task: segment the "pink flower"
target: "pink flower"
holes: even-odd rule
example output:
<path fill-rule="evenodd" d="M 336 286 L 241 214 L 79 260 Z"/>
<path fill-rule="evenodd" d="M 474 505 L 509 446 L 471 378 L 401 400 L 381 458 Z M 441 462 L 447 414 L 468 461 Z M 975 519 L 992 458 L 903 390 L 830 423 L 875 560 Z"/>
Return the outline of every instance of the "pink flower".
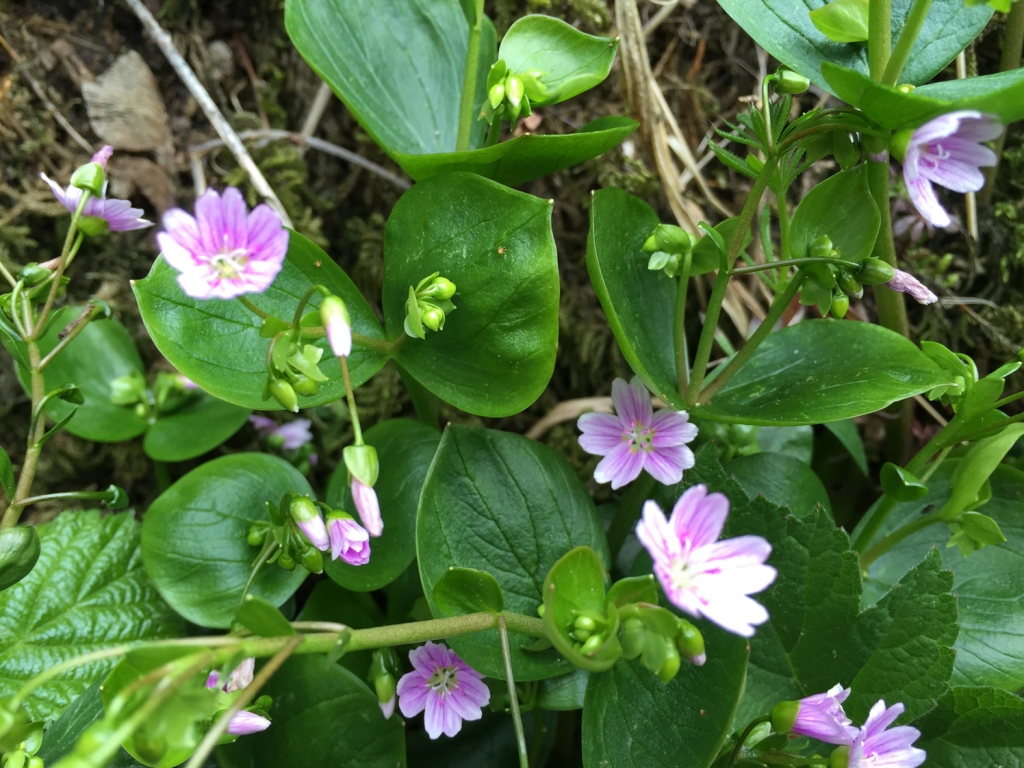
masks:
<path fill-rule="evenodd" d="M 911 746 L 920 736 L 920 731 L 910 726 L 900 726 L 886 730 L 904 711 L 904 704 L 898 703 L 887 709 L 884 700 L 879 700 L 872 708 L 864 725 L 857 734 L 850 746 L 848 768 L 915 768 L 923 763 L 927 756 L 925 751 Z"/>
<path fill-rule="evenodd" d="M 181 209 L 172 209 L 163 214 L 164 231 L 156 235 L 165 262 L 180 272 L 177 281 L 187 295 L 198 299 L 218 298 L 227 299 L 250 293 L 261 293 L 271 285 L 282 266 L 288 246 L 289 232 L 283 228 L 280 217 L 266 204 L 257 205 L 247 216 L 244 199 L 236 188 L 228 187 L 221 196 L 211 188 L 196 201 L 194 218 Z"/>
<path fill-rule="evenodd" d="M 88 199 L 83 210 L 83 215 L 102 219 L 106 221 L 110 231 L 127 231 L 140 229 L 152 226 L 152 222 L 142 219 L 143 209 L 132 208 L 130 201 L 113 198 L 105 198 L 107 185 L 104 184 L 102 196 L 98 198 L 94 196 Z M 63 188 L 44 174 L 39 175 L 48 184 L 60 204 L 72 213 L 76 212 L 83 191 L 73 186 Z"/>
<path fill-rule="evenodd" d="M 249 420 L 261 438 L 271 440 L 280 441 L 280 447 L 287 450 L 296 450 L 312 440 L 313 436 L 310 430 L 311 421 L 306 419 L 297 419 L 282 425 L 270 418 L 258 415 L 252 415 Z"/>
<path fill-rule="evenodd" d="M 254 674 L 255 657 L 248 657 L 241 662 L 229 675 L 227 681 L 222 688 L 223 691 L 230 693 L 243 689 L 248 686 L 252 682 Z M 210 672 L 206 684 L 207 689 L 218 688 L 220 681 L 220 673 L 216 670 Z"/>
<path fill-rule="evenodd" d="M 301 521 L 296 519 L 297 525 L 310 543 L 317 549 L 321 551 L 327 551 L 331 546 L 330 539 L 323 519 L 319 514 L 310 519 Z"/>
<path fill-rule="evenodd" d="M 583 433 L 579 439 L 580 446 L 589 453 L 605 456 L 595 469 L 594 478 L 599 483 L 611 482 L 611 487 L 616 490 L 637 478 L 644 468 L 659 482 L 669 485 L 681 482 L 683 470 L 694 466 L 694 455 L 686 445 L 697 436 L 697 428 L 688 422 L 688 413 L 663 409 L 654 414 L 649 392 L 637 376 L 628 384 L 622 379 L 616 379 L 612 386 L 612 399 L 616 414 L 588 413 L 579 418 L 577 426 Z"/>
<path fill-rule="evenodd" d="M 797 702 L 799 708 L 790 733 L 811 737 L 830 744 L 851 744 L 858 731 L 856 727 L 852 726 L 842 707 L 842 702 L 850 695 L 850 689 L 844 689 L 840 683 L 826 692 L 806 697 Z"/>
<path fill-rule="evenodd" d="M 378 701 L 378 704 L 385 719 L 390 719 L 394 711 L 396 700 L 396 696 L 392 696 L 387 702 L 382 702 Z"/>
<path fill-rule="evenodd" d="M 476 720 L 482 717 L 482 708 L 490 701 L 490 691 L 482 681 L 483 676 L 464 663 L 455 652 L 445 646 L 429 642 L 411 651 L 408 656 L 415 670 L 399 679 L 397 690 L 400 710 L 405 717 L 410 718 L 425 710 L 424 724 L 430 739 L 436 739 L 443 733 L 451 738 L 460 732 L 463 720 Z"/>
<path fill-rule="evenodd" d="M 898 269 L 894 269 L 894 277 L 885 285 L 890 289 L 898 292 L 907 293 L 919 303 L 925 305 L 934 304 L 939 298 L 929 289 L 914 277 L 910 274 Z"/>
<path fill-rule="evenodd" d="M 352 344 L 352 330 L 350 317 L 343 301 L 335 295 L 324 297 L 320 309 L 321 318 L 325 326 L 327 337 L 333 353 L 338 357 L 347 357 L 351 354 Z"/>
<path fill-rule="evenodd" d="M 728 631 L 746 637 L 754 635 L 754 626 L 765 622 L 769 617 L 768 612 L 748 595 L 762 591 L 774 581 L 777 571 L 764 563 L 771 551 L 771 545 L 762 537 L 749 535 L 717 542 L 729 511 L 729 500 L 719 492 L 708 495 L 706 485 L 696 485 L 687 490 L 677 502 L 668 521 L 655 501 L 647 501 L 643 508 L 643 516 L 635 532 L 654 560 L 654 571 L 671 603 L 695 617 L 704 617 Z"/>
<path fill-rule="evenodd" d="M 378 537 L 382 534 L 383 526 L 378 498 L 372 486 L 366 485 L 357 478 L 352 475 L 350 487 L 355 506 L 363 525 L 371 537 Z"/>
<path fill-rule="evenodd" d="M 327 525 L 328 529 L 332 560 L 340 559 L 349 564 L 355 566 L 365 565 L 369 562 L 370 554 L 369 533 L 349 516 L 335 512 L 328 519 Z"/>
<path fill-rule="evenodd" d="M 996 139 L 1002 132 L 1002 126 L 996 117 L 972 110 L 962 110 L 948 113 L 932 120 L 917 128 L 910 136 L 903 162 L 904 178 L 912 201 L 924 217 L 936 227 L 950 226 L 951 218 L 939 202 L 932 184 L 938 184 L 953 191 L 963 193 L 982 189 L 985 179 L 979 167 L 996 165 L 997 159 L 995 153 L 980 142 Z"/>
<path fill-rule="evenodd" d="M 271 721 L 267 718 L 252 712 L 244 710 L 232 716 L 227 729 L 227 734 L 232 735 L 247 735 L 266 730 L 271 725 Z"/>
<path fill-rule="evenodd" d="M 108 162 L 112 156 L 114 149 L 111 145 L 105 145 L 93 155 L 90 161 L 91 162 L 99 164 L 102 168 L 106 169 Z"/>

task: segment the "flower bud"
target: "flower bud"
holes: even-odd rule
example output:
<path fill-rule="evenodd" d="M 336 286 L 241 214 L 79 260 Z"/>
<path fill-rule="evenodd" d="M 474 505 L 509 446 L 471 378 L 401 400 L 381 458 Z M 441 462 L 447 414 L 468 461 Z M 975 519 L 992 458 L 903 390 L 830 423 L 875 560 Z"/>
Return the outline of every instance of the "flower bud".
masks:
<path fill-rule="evenodd" d="M 293 389 L 296 394 L 308 397 L 315 396 L 319 390 L 319 384 L 307 376 L 300 374 L 296 374 L 293 380 Z"/>
<path fill-rule="evenodd" d="M 422 322 L 426 327 L 435 332 L 443 328 L 445 318 L 445 314 L 440 308 L 433 306 L 429 306 L 426 310 L 422 312 L 421 317 Z"/>
<path fill-rule="evenodd" d="M 811 243 L 808 251 L 808 255 L 813 258 L 826 258 L 830 257 L 833 250 L 833 243 L 827 235 L 822 235 Z"/>
<path fill-rule="evenodd" d="M 542 101 L 548 93 L 548 88 L 539 79 L 547 74 L 537 69 L 531 69 L 521 73 L 517 77 L 522 83 L 524 88 L 525 96 L 530 102 L 538 103 Z"/>
<path fill-rule="evenodd" d="M 492 109 L 496 109 L 504 99 L 505 95 L 505 87 L 504 83 L 497 83 L 488 90 L 488 100 Z"/>
<path fill-rule="evenodd" d="M 830 310 L 832 315 L 836 318 L 841 320 L 845 317 L 850 305 L 849 297 L 837 287 L 833 293 L 831 306 Z"/>
<path fill-rule="evenodd" d="M 591 617 L 584 615 L 579 615 L 575 620 L 574 625 L 577 632 L 583 630 L 581 631 L 593 632 L 597 630 L 598 626 L 597 622 Z"/>
<path fill-rule="evenodd" d="M 292 494 L 288 509 L 290 515 L 306 538 L 313 546 L 322 551 L 327 550 L 330 546 L 329 538 L 324 521 L 318 509 L 309 497 Z"/>
<path fill-rule="evenodd" d="M 679 672 L 681 665 L 681 660 L 679 652 L 673 644 L 669 643 L 666 647 L 666 659 L 664 664 L 657 674 L 659 678 L 663 683 L 668 684 Z"/>
<path fill-rule="evenodd" d="M 505 81 L 505 94 L 509 103 L 516 112 L 517 116 L 521 104 L 524 92 L 523 82 L 513 75 L 509 75 Z"/>
<path fill-rule="evenodd" d="M 109 222 L 102 217 L 88 216 L 83 216 L 79 218 L 78 226 L 78 230 L 87 236 L 93 237 L 105 234 L 109 229 Z"/>
<path fill-rule="evenodd" d="M 416 294 L 420 297 L 435 299 L 443 301 L 451 299 L 457 290 L 455 284 L 446 278 L 438 276 L 430 284 Z"/>
<path fill-rule="evenodd" d="M 287 410 L 297 413 L 299 411 L 296 392 L 290 384 L 282 379 L 275 378 L 271 382 L 269 386 L 270 393 L 279 404 Z"/>
<path fill-rule="evenodd" d="M 797 701 L 783 701 L 776 704 L 771 711 L 771 720 L 772 726 L 777 733 L 784 734 L 788 734 L 794 726 L 800 709 L 800 703 Z"/>
<path fill-rule="evenodd" d="M 886 283 L 893 279 L 895 272 L 894 268 L 884 261 L 872 257 L 868 257 L 863 260 L 853 276 L 858 282 L 868 285 L 877 285 Z"/>
<path fill-rule="evenodd" d="M 692 249 L 695 243 L 694 239 L 689 233 L 677 226 L 668 224 L 659 224 L 654 231 L 654 236 L 659 250 L 674 254 L 686 253 Z"/>
<path fill-rule="evenodd" d="M 648 253 L 653 253 L 659 250 L 655 234 L 653 232 L 645 241 L 642 247 L 643 252 Z"/>
<path fill-rule="evenodd" d="M 808 90 L 810 83 L 808 78 L 784 66 L 778 69 L 775 74 L 772 83 L 773 90 L 777 93 L 795 95 L 802 94 Z"/>
<path fill-rule="evenodd" d="M 303 553 L 300 559 L 300 563 L 305 569 L 311 573 L 318 574 L 323 572 L 323 560 L 320 551 L 314 548 L 308 548 Z"/>
<path fill-rule="evenodd" d="M 247 535 L 247 541 L 250 546 L 257 547 L 261 546 L 265 541 L 268 531 L 267 527 L 255 524 L 251 526 Z"/>
<path fill-rule="evenodd" d="M 623 650 L 623 657 L 629 660 L 636 658 L 642 653 L 646 634 L 646 629 L 643 623 L 640 619 L 632 618 L 624 621 L 620 640 Z"/>
<path fill-rule="evenodd" d="M 848 272 L 842 271 L 837 277 L 837 283 L 842 290 L 849 296 L 860 298 L 863 294 L 863 289 L 859 282 Z"/>
<path fill-rule="evenodd" d="M 79 167 L 73 174 L 70 181 L 71 186 L 90 193 L 97 198 L 102 197 L 104 185 L 106 181 L 103 165 L 97 162 L 91 162 Z"/>
<path fill-rule="evenodd" d="M 850 746 L 843 745 L 838 747 L 831 753 L 830 760 L 830 764 L 831 768 L 848 768 L 849 764 Z"/>
<path fill-rule="evenodd" d="M 331 295 L 324 298 L 320 306 L 320 315 L 333 353 L 338 357 L 347 357 L 351 354 L 352 342 L 352 330 L 350 317 L 344 302 L 336 296 Z"/>
<path fill-rule="evenodd" d="M 689 661 L 693 666 L 702 666 L 706 661 L 705 643 L 702 634 L 691 622 L 679 618 L 679 631 L 675 638 L 675 644 L 681 655 Z"/>
<path fill-rule="evenodd" d="M 363 483 L 357 477 L 352 476 L 350 486 L 350 491 L 362 524 L 371 537 L 378 537 L 382 535 L 383 525 L 378 497 L 372 487 Z"/>
<path fill-rule="evenodd" d="M 891 155 L 902 163 L 903 162 L 912 137 L 915 129 L 905 129 L 894 133 L 890 139 L 888 147 Z"/>
<path fill-rule="evenodd" d="M 18 279 L 22 281 L 28 286 L 34 286 L 40 283 L 51 274 L 50 270 L 34 262 L 24 265 L 18 274 Z"/>
<path fill-rule="evenodd" d="M 0 592 L 20 581 L 32 571 L 40 555 L 40 542 L 36 528 L 29 526 L 16 526 L 0 531 Z M 0 719 L 0 731 L 4 722 Z M 0 709 L 0 718 L 5 710 Z"/>
<path fill-rule="evenodd" d="M 394 698 L 397 684 L 392 674 L 386 672 L 374 678 L 374 686 L 379 702 L 383 704 L 388 702 Z"/>
<path fill-rule="evenodd" d="M 278 565 L 283 569 L 287 571 L 293 571 L 296 565 L 295 560 L 289 552 L 281 552 L 281 553 L 277 561 Z"/>
<path fill-rule="evenodd" d="M 379 472 L 379 463 L 376 449 L 372 446 L 366 445 L 349 445 L 343 451 L 343 459 L 347 469 L 352 476 L 357 478 L 366 485 L 371 487 L 376 483 Z"/>
<path fill-rule="evenodd" d="M 601 634 L 593 634 L 587 638 L 579 650 L 580 654 L 586 656 L 593 654 L 603 645 L 605 637 Z"/>

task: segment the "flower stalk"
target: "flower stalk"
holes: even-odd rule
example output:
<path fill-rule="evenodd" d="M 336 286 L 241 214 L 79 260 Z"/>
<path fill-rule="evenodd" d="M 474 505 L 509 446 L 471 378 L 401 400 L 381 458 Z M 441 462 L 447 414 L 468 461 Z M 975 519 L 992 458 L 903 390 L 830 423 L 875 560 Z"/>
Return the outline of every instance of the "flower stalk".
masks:
<path fill-rule="evenodd" d="M 474 111 L 479 63 L 481 34 L 484 12 L 484 0 L 473 0 L 475 19 L 470 25 L 466 60 L 459 112 L 459 121 L 456 147 L 456 151 L 463 151 L 469 149 L 470 139 L 475 118 Z"/>
<path fill-rule="evenodd" d="M 932 4 L 933 0 L 915 0 L 901 30 L 900 35 L 882 74 L 881 82 L 886 85 L 895 86 L 903 69 L 906 64 L 914 44 L 920 32 Z"/>

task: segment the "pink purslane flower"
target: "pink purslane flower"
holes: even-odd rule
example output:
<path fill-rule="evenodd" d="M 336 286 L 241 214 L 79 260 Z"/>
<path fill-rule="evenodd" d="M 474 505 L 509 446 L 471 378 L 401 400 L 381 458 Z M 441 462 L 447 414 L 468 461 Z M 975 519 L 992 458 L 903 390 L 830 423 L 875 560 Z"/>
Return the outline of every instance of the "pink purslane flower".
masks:
<path fill-rule="evenodd" d="M 982 190 L 985 179 L 980 167 L 996 165 L 997 159 L 995 153 L 980 143 L 998 138 L 1002 131 L 1002 126 L 996 117 L 972 110 L 961 110 L 948 113 L 932 120 L 917 128 L 910 136 L 903 162 L 904 179 L 914 205 L 931 224 L 938 227 L 950 226 L 951 219 L 938 200 L 933 183 L 960 193 Z"/>
<path fill-rule="evenodd" d="M 359 566 L 367 564 L 370 558 L 370 534 L 353 519 L 349 516 L 334 512 L 328 519 L 327 525 L 329 536 L 332 560 L 340 559 L 353 566 Z"/>
<path fill-rule="evenodd" d="M 105 220 L 110 231 L 128 231 L 150 227 L 153 223 L 142 218 L 143 210 L 134 208 L 129 201 L 115 198 L 106 198 L 107 183 L 103 187 L 103 194 L 98 198 L 93 196 L 88 199 L 83 209 L 83 215 Z M 44 174 L 40 173 L 41 177 L 49 186 L 60 204 L 72 213 L 76 211 L 83 192 L 78 188 L 70 186 L 63 188 Z"/>
<path fill-rule="evenodd" d="M 188 296 L 200 299 L 218 298 L 227 299 L 250 293 L 261 293 L 271 285 L 281 268 L 288 248 L 289 232 L 283 228 L 280 217 L 268 205 L 260 204 L 248 213 L 242 194 L 235 188 L 229 186 L 221 196 L 210 188 L 196 201 L 194 217 L 177 208 L 167 211 L 162 218 L 165 231 L 157 234 L 157 241 L 166 262 L 180 272 L 177 283 Z"/>
<path fill-rule="evenodd" d="M 880 700 L 872 707 L 864 725 L 857 734 L 849 748 L 848 768 L 915 768 L 923 763 L 927 756 L 925 751 L 911 746 L 920 736 L 920 730 L 910 726 L 899 726 L 886 730 L 904 711 L 904 704 L 898 703 L 887 709 L 884 700 Z"/>
<path fill-rule="evenodd" d="M 296 520 L 297 525 L 309 542 L 317 549 L 321 551 L 327 551 L 331 546 L 330 538 L 323 518 L 318 514 L 307 521 Z"/>
<path fill-rule="evenodd" d="M 312 440 L 313 436 L 310 430 L 311 421 L 306 419 L 297 419 L 282 425 L 270 418 L 253 414 L 249 420 L 261 438 L 281 443 L 280 447 L 287 450 L 296 450 Z"/>
<path fill-rule="evenodd" d="M 850 689 L 844 689 L 840 683 L 826 692 L 809 696 L 798 701 L 798 712 L 790 733 L 811 737 L 827 743 L 849 745 L 860 731 L 851 722 L 843 710 L 842 703 L 850 695 Z"/>
<path fill-rule="evenodd" d="M 594 478 L 599 483 L 611 482 L 611 488 L 617 489 L 635 480 L 645 468 L 658 482 L 669 485 L 681 482 L 683 470 L 694 467 L 694 455 L 686 445 L 697 436 L 697 428 L 689 422 L 687 412 L 666 409 L 653 411 L 649 392 L 637 376 L 628 384 L 622 379 L 616 379 L 612 386 L 612 401 L 617 415 L 589 412 L 579 418 L 577 425 L 583 434 L 579 438 L 580 446 L 589 453 L 605 456 L 595 469 Z"/>
<path fill-rule="evenodd" d="M 482 715 L 481 708 L 489 703 L 490 691 L 482 681 L 483 676 L 464 663 L 455 652 L 445 646 L 429 642 L 411 651 L 408 656 L 415 670 L 399 679 L 397 687 L 400 711 L 407 719 L 425 711 L 424 725 L 430 738 L 436 740 L 442 733 L 452 738 L 460 732 L 463 720 L 478 720 Z"/>
<path fill-rule="evenodd" d="M 729 500 L 720 493 L 708 494 L 706 486 L 696 485 L 687 490 L 677 501 L 669 521 L 655 501 L 647 501 L 635 533 L 654 559 L 654 571 L 671 603 L 695 617 L 704 617 L 728 631 L 746 637 L 754 635 L 754 626 L 764 623 L 770 617 L 765 608 L 748 596 L 766 589 L 776 578 L 776 569 L 764 564 L 771 551 L 771 546 L 763 537 L 748 535 L 718 542 L 729 511 Z"/>
<path fill-rule="evenodd" d="M 393 714 L 396 702 L 396 696 L 393 695 L 387 702 L 382 702 L 378 701 L 378 704 L 385 719 L 389 719 Z"/>
<path fill-rule="evenodd" d="M 894 269 L 894 276 L 886 285 L 889 289 L 899 292 L 908 294 L 919 303 L 925 305 L 933 304 L 938 301 L 938 297 L 929 289 L 909 273 L 898 269 Z"/>
<path fill-rule="evenodd" d="M 364 527 L 372 537 L 379 537 L 384 529 L 377 495 L 372 486 L 368 486 L 353 475 L 350 485 L 350 489 L 356 509 Z"/>
<path fill-rule="evenodd" d="M 247 735 L 265 730 L 271 725 L 271 721 L 267 718 L 255 713 L 243 710 L 232 716 L 228 726 L 227 733 L 231 735 Z M 225 692 L 232 693 L 243 689 L 251 684 L 254 675 L 255 657 L 250 657 L 245 659 L 229 674 L 228 679 L 221 689 Z M 206 683 L 206 689 L 213 689 L 219 687 L 221 674 L 215 670 L 209 674 Z"/>
<path fill-rule="evenodd" d="M 233 715 L 230 721 L 226 732 L 230 735 L 248 735 L 266 730 L 271 725 L 271 721 L 267 718 L 252 712 L 244 710 Z"/>

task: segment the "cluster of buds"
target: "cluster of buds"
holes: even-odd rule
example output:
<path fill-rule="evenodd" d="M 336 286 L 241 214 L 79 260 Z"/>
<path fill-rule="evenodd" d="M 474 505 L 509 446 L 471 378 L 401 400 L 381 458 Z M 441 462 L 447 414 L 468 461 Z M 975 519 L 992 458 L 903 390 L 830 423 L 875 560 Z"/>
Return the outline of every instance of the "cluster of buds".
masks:
<path fill-rule="evenodd" d="M 30 721 L 24 708 L 8 699 L 0 702 L 0 750 L 3 754 L 3 768 L 44 768 L 43 760 L 35 755 L 42 744 L 44 723 Z"/>
<path fill-rule="evenodd" d="M 851 297 L 860 298 L 863 294 L 863 285 L 885 285 L 894 279 L 897 271 L 883 260 L 867 257 L 854 269 L 839 261 L 840 254 L 827 235 L 822 235 L 810 244 L 808 257 L 819 259 L 836 259 L 836 264 L 822 263 L 805 264 L 803 268 L 809 277 L 800 290 L 800 303 L 808 306 L 816 304 L 823 318 L 830 313 L 838 319 L 842 319 L 849 309 Z"/>
<path fill-rule="evenodd" d="M 313 501 L 307 496 L 301 496 L 291 491 L 282 497 L 280 504 L 266 503 L 270 522 L 257 522 L 250 527 L 247 537 L 250 546 L 263 548 L 265 552 L 275 549 L 266 562 L 276 563 L 283 569 L 290 571 L 300 564 L 312 573 L 320 573 L 324 570 L 321 552 L 329 548 L 329 536 L 319 508 L 322 503 Z"/>
<path fill-rule="evenodd" d="M 137 416 L 153 423 L 158 415 L 171 413 L 182 407 L 197 393 L 198 387 L 186 377 L 176 373 L 158 372 L 153 386 L 149 387 L 143 374 L 137 370 L 109 381 L 110 390 L 109 401 L 115 405 L 133 408 Z"/>
<path fill-rule="evenodd" d="M 457 309 L 451 300 L 457 290 L 454 283 L 435 272 L 419 282 L 415 288 L 410 285 L 408 298 L 406 302 L 405 332 L 410 336 L 425 340 L 425 328 L 436 332 L 443 329 L 447 314 Z"/>
<path fill-rule="evenodd" d="M 503 120 L 514 124 L 521 117 L 529 117 L 532 113 L 532 107 L 543 103 L 549 91 L 540 79 L 546 74 L 536 69 L 527 70 L 521 73 L 513 73 L 507 66 L 504 61 L 499 59 L 492 66 L 489 72 L 487 82 L 487 99 L 479 117 L 490 124 Z"/>
<path fill-rule="evenodd" d="M 648 269 L 652 271 L 662 270 L 668 277 L 673 278 L 680 270 L 683 258 L 692 252 L 697 241 L 694 236 L 677 226 L 668 224 L 658 224 L 651 235 L 646 240 L 642 248 L 644 253 L 650 254 Z"/>
<path fill-rule="evenodd" d="M 367 681 L 376 693 L 381 711 L 386 719 L 390 718 L 394 711 L 396 701 L 397 681 L 401 674 L 402 670 L 397 656 L 392 648 L 381 648 L 373 652 L 372 661 L 367 676 Z"/>
<path fill-rule="evenodd" d="M 299 343 L 289 334 L 282 334 L 273 342 L 268 360 L 268 377 L 264 388 L 263 399 L 267 400 L 273 397 L 282 407 L 293 412 L 298 412 L 298 396 L 315 397 L 321 384 L 329 379 L 319 370 L 319 363 L 323 355 L 323 350 L 313 345 Z"/>
<path fill-rule="evenodd" d="M 759 427 L 750 425 L 738 424 L 727 424 L 702 420 L 699 424 L 700 434 L 704 441 L 714 441 L 719 460 L 724 464 L 737 457 L 751 455 L 761 452 L 761 448 L 758 442 Z"/>
<path fill-rule="evenodd" d="M 622 627 L 620 639 L 624 658 L 633 659 L 640 657 L 642 665 L 660 678 L 663 683 L 669 683 L 679 671 L 684 658 L 695 666 L 702 666 L 706 660 L 704 640 L 698 629 L 691 623 L 660 607 L 643 603 L 622 606 L 619 610 Z"/>

